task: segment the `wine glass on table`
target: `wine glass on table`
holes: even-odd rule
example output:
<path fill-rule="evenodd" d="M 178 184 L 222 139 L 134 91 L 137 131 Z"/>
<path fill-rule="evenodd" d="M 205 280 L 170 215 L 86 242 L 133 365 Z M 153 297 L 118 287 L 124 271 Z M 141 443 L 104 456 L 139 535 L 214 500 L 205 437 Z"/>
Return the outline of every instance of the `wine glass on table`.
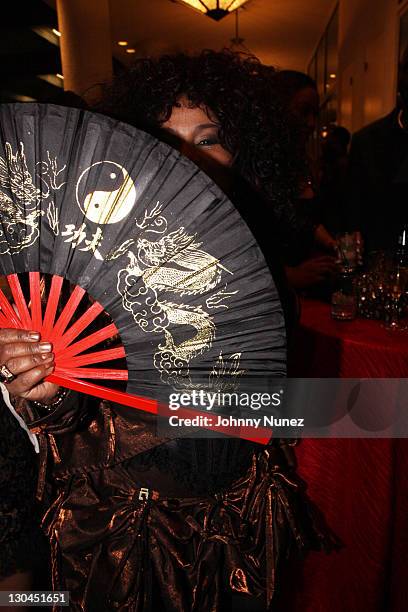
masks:
<path fill-rule="evenodd" d="M 401 322 L 402 297 L 405 293 L 407 286 L 407 277 L 403 270 L 397 269 L 391 272 L 390 273 L 387 279 L 387 290 L 389 301 L 388 305 L 389 315 L 384 326 L 391 331 L 399 331 L 404 330 L 408 327 Z"/>

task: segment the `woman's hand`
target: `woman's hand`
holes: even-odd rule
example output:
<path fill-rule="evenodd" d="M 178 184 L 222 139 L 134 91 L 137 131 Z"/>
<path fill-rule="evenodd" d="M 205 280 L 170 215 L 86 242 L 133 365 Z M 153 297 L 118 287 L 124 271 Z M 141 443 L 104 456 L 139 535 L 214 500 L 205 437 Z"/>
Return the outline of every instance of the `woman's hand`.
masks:
<path fill-rule="evenodd" d="M 289 285 L 296 289 L 304 289 L 325 281 L 330 280 L 335 277 L 338 270 L 335 259 L 334 257 L 326 256 L 321 256 L 304 261 L 300 265 L 293 267 L 286 266 L 286 272 Z"/>
<path fill-rule="evenodd" d="M 337 244 L 336 240 L 335 240 L 322 224 L 320 224 L 315 231 L 314 237 L 317 244 L 325 249 L 334 253 L 336 252 Z"/>
<path fill-rule="evenodd" d="M 33 331 L 10 329 L 0 329 L 0 366 L 4 365 L 17 377 L 11 382 L 6 384 L 7 389 L 12 395 L 39 402 L 46 403 L 54 397 L 58 390 L 58 386 L 42 380 L 53 372 L 54 366 L 54 357 L 51 344 L 47 342 L 40 342 L 40 334 Z"/>

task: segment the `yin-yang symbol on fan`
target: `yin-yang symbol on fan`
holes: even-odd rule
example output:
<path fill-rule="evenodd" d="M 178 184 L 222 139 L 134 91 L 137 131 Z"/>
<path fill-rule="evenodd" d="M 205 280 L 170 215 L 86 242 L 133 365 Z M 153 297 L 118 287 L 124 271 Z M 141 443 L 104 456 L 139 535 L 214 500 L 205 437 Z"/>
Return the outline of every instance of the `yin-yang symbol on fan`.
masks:
<path fill-rule="evenodd" d="M 93 164 L 83 171 L 78 180 L 76 187 L 76 197 L 78 205 L 88 220 L 98 224 L 111 224 L 120 222 L 127 216 L 135 205 L 137 194 L 135 184 L 125 168 L 115 162 L 109 161 L 101 161 Z"/>

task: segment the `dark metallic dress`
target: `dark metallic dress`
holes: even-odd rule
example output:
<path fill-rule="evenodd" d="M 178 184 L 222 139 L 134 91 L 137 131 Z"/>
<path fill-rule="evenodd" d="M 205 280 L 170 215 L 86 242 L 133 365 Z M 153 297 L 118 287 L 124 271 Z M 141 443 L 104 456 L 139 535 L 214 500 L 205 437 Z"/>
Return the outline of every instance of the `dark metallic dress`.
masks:
<path fill-rule="evenodd" d="M 38 493 L 48 502 L 42 525 L 51 542 L 53 589 L 70 590 L 71 610 L 79 611 L 188 612 L 223 612 L 229 596 L 259 602 L 258 610 L 268 610 L 279 584 L 279 575 L 285 559 L 293 552 L 330 546 L 325 532 L 320 527 L 301 483 L 289 465 L 284 447 L 266 447 L 235 439 L 169 441 L 156 438 L 154 423 L 148 414 L 72 394 L 53 414 L 38 418 L 29 405 L 20 401 L 17 406 L 20 413 L 39 436 L 42 455 Z M 47 462 L 51 470 L 46 477 Z"/>

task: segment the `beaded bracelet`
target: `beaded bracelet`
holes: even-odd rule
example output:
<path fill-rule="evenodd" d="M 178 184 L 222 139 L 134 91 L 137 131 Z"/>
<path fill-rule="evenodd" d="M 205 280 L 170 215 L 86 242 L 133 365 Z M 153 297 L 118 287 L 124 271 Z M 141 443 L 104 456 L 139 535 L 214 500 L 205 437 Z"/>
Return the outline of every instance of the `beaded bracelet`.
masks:
<path fill-rule="evenodd" d="M 49 404 L 44 404 L 38 401 L 32 400 L 30 402 L 33 406 L 39 409 L 48 411 L 49 412 L 55 409 L 61 405 L 66 397 L 68 393 L 67 389 L 62 388 L 58 390 L 58 391 L 53 402 Z"/>

